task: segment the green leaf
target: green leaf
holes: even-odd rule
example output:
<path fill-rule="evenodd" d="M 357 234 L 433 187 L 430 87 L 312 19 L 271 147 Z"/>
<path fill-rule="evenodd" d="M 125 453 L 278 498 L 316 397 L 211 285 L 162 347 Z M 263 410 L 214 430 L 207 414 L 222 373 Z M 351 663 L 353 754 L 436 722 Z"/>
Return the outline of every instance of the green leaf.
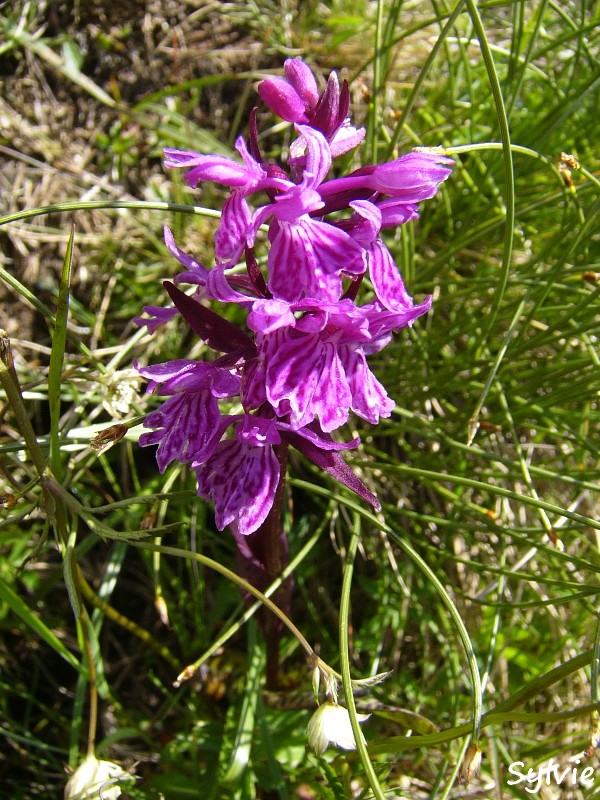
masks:
<path fill-rule="evenodd" d="M 69 39 L 63 42 L 61 50 L 64 62 L 65 73 L 72 75 L 80 72 L 83 64 L 83 56 L 81 51 L 75 42 Z"/>

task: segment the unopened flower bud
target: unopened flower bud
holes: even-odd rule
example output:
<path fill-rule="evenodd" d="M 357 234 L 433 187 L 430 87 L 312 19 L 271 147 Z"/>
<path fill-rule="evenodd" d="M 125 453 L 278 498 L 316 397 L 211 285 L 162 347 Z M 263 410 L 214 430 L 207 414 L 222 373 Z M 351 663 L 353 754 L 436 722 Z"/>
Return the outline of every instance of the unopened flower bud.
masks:
<path fill-rule="evenodd" d="M 459 776 L 459 783 L 464 785 L 470 783 L 472 779 L 478 775 L 482 758 L 482 753 L 481 748 L 472 742 L 467 749 L 464 757 Z"/>
<path fill-rule="evenodd" d="M 356 742 L 352 728 L 349 714 L 346 708 L 328 701 L 322 704 L 314 713 L 308 724 L 307 731 L 308 743 L 317 755 L 322 755 L 330 744 L 346 750 L 356 749 Z M 358 722 L 365 722 L 370 715 L 357 714 Z"/>
<path fill-rule="evenodd" d="M 312 676 L 312 686 L 315 699 L 318 702 L 319 689 L 320 685 L 321 672 L 320 668 L 318 664 L 316 664 L 313 669 Z"/>
<path fill-rule="evenodd" d="M 64 800 L 116 800 L 121 794 L 121 788 L 117 785 L 117 781 L 126 780 L 131 780 L 131 775 L 123 770 L 119 765 L 109 761 L 99 760 L 94 756 L 90 754 L 73 774 L 65 786 Z"/>

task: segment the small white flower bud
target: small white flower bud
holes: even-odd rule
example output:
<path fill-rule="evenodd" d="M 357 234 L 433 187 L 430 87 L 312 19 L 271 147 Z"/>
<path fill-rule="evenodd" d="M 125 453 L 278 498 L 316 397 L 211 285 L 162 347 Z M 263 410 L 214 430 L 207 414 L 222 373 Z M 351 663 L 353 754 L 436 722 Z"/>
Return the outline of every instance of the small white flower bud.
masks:
<path fill-rule="evenodd" d="M 318 703 L 319 688 L 320 684 L 321 671 L 318 664 L 316 664 L 313 670 L 312 675 L 312 686 L 315 699 Z"/>
<path fill-rule="evenodd" d="M 131 780 L 131 776 L 115 763 L 96 759 L 94 755 L 89 755 L 72 775 L 65 786 L 64 800 L 116 800 L 121 794 L 121 790 L 115 781 L 122 780 Z"/>
<path fill-rule="evenodd" d="M 346 750 L 352 750 L 356 748 L 356 743 L 348 711 L 343 707 L 328 701 L 324 703 L 315 711 L 308 724 L 307 731 L 308 743 L 317 755 L 322 755 L 330 744 Z M 366 721 L 370 715 L 356 714 L 360 723 Z"/>

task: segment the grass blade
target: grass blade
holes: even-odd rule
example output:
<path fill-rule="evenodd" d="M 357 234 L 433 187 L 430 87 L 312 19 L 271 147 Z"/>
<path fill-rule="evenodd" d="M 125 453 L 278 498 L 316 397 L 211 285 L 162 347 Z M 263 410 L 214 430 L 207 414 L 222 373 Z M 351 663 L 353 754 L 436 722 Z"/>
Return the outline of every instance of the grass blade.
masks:
<path fill-rule="evenodd" d="M 55 325 L 52 337 L 52 346 L 48 376 L 48 398 L 50 421 L 50 452 L 49 459 L 50 467 L 55 477 L 60 481 L 63 474 L 63 466 L 61 462 L 60 445 L 60 433 L 59 428 L 60 416 L 62 372 L 67 335 L 67 329 L 69 306 L 70 278 L 73 252 L 75 228 L 73 223 L 62 268 L 55 319 Z"/>
<path fill-rule="evenodd" d="M 0 576 L 0 599 L 4 601 L 23 621 L 30 629 L 42 639 L 62 658 L 74 669 L 79 672 L 83 670 L 75 656 L 70 652 L 60 640 L 31 610 L 28 606 L 10 586 Z"/>

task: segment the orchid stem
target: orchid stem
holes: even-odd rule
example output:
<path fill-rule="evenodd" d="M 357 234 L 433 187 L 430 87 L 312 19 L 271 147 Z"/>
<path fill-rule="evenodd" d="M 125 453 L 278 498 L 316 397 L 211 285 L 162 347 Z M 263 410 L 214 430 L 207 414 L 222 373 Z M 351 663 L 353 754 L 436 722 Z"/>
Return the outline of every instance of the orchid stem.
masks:
<path fill-rule="evenodd" d="M 272 507 L 264 524 L 255 535 L 264 535 L 264 545 L 266 580 L 267 586 L 273 582 L 281 573 L 287 562 L 287 543 L 283 532 L 282 519 L 283 502 L 288 451 L 286 444 L 280 444 L 275 450 L 280 466 L 280 478 Z M 266 688 L 272 690 L 278 689 L 280 667 L 279 652 L 279 647 L 281 635 L 281 625 L 271 616 L 264 620 L 263 628 L 266 641 Z M 285 603 L 286 588 L 284 584 L 276 593 L 274 600 Z"/>

